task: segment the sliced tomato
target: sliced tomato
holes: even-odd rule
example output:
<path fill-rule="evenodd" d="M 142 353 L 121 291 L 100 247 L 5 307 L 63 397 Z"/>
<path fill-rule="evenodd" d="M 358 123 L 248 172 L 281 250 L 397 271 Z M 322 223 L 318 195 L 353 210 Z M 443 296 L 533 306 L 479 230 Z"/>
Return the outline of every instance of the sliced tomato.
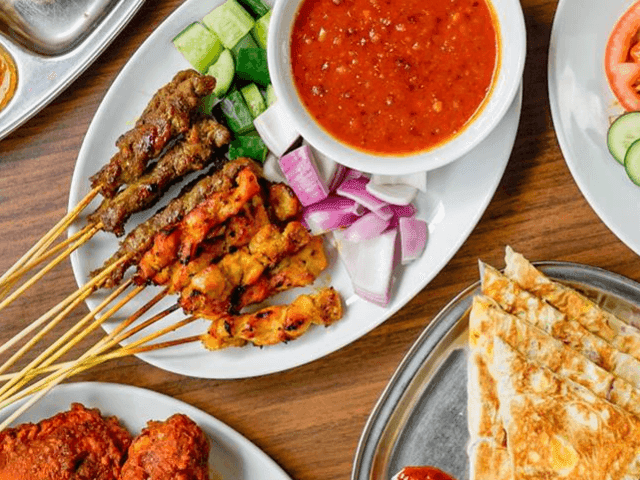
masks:
<path fill-rule="evenodd" d="M 605 72 L 610 86 L 614 94 L 623 107 L 628 111 L 640 110 L 640 94 L 638 90 L 640 83 L 640 63 L 635 63 L 633 53 L 637 50 L 638 36 L 640 29 L 640 0 L 630 7 L 622 16 L 615 25 L 607 43 L 605 54 Z"/>

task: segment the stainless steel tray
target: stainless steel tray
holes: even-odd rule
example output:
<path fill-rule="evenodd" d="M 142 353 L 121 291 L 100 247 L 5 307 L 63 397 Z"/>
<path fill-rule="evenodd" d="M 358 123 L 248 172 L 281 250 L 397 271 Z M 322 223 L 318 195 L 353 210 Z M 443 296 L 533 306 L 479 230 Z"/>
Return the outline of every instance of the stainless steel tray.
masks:
<path fill-rule="evenodd" d="M 375 406 L 365 426 L 355 456 L 351 480 L 388 480 L 406 465 L 433 465 L 451 474 L 459 480 L 467 480 L 469 473 L 467 453 L 468 432 L 467 427 L 467 360 L 468 314 L 473 296 L 479 292 L 479 282 L 462 291 L 438 314 L 416 341 L 400 364 Z M 535 265 L 549 276 L 579 290 L 598 304 L 622 318 L 640 318 L 640 284 L 614 273 L 594 267 L 564 262 L 540 262 Z"/>
<path fill-rule="evenodd" d="M 116 36 L 143 4 L 144 0 L 0 0 L 0 45 L 5 48 L 14 61 L 18 71 L 18 84 L 13 98 L 0 113 L 0 140 L 42 109 L 87 68 Z"/>

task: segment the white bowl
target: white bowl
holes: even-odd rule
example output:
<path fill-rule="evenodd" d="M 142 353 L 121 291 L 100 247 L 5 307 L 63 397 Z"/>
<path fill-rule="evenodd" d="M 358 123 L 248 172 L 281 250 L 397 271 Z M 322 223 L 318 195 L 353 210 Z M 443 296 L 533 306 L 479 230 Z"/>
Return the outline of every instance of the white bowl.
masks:
<path fill-rule="evenodd" d="M 365 152 L 351 147 L 337 140 L 324 130 L 310 115 L 299 98 L 292 74 L 290 44 L 291 33 L 298 9 L 303 0 L 277 0 L 270 21 L 268 43 L 268 61 L 271 80 L 278 98 L 292 118 L 300 134 L 313 146 L 326 155 L 349 167 L 370 173 L 385 174 L 404 174 L 430 170 L 447 164 L 459 158 L 476 146 L 489 134 L 505 115 L 515 96 L 522 78 L 526 54 L 526 33 L 522 10 L 518 0 L 487 0 L 491 5 L 496 18 L 500 44 L 498 69 L 494 77 L 492 89 L 481 110 L 465 127 L 463 131 L 445 143 L 432 149 L 409 155 L 384 155 Z"/>

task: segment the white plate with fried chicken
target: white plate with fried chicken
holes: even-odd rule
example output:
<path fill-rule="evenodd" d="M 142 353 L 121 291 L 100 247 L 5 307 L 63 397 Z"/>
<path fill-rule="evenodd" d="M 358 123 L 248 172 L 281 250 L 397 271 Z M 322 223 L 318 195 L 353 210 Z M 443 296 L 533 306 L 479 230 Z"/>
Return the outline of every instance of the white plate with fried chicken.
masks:
<path fill-rule="evenodd" d="M 356 340 L 386 320 L 419 293 L 444 266 L 468 237 L 493 195 L 509 158 L 517 130 L 522 96 L 518 97 L 501 123 L 482 144 L 465 157 L 445 167 L 429 172 L 428 191 L 416 196 L 417 217 L 428 223 L 428 240 L 423 255 L 411 264 L 396 268 L 391 300 L 385 307 L 369 302 L 355 295 L 348 272 L 330 241 L 324 239 L 324 253 L 327 265 L 312 283 L 288 276 L 288 286 L 307 285 L 283 292 L 271 271 L 270 293 L 278 293 L 253 308 L 268 308 L 270 323 L 264 321 L 265 311 L 238 319 L 236 310 L 227 308 L 231 320 L 214 322 L 200 319 L 162 338 L 168 340 L 205 334 L 209 331 L 209 351 L 200 341 L 139 355 L 141 359 L 162 369 L 194 377 L 209 378 L 242 378 L 278 372 L 316 360 Z M 188 0 L 157 29 L 134 55 L 115 80 L 97 112 L 82 145 L 71 186 L 69 205 L 73 207 L 92 190 L 90 178 L 105 165 L 117 150 L 114 145 L 121 135 L 132 127 L 155 107 L 144 108 L 159 89 L 172 81 L 177 73 L 190 67 L 170 42 L 185 26 L 201 18 L 222 2 Z M 72 255 L 72 266 L 79 286 L 91 280 L 91 274 L 119 249 L 119 238 L 101 231 Z M 161 289 L 149 285 L 103 325 L 109 331 L 155 296 Z M 128 234 L 179 193 L 181 185 L 193 179 L 195 175 L 190 173 L 185 181 L 172 187 L 151 211 L 133 215 L 123 230 Z M 264 299 L 264 292 L 252 297 L 245 289 L 235 289 L 229 296 L 242 306 Z M 176 306 L 178 295 L 168 295 L 146 313 L 144 318 Z M 102 288 L 86 300 L 90 308 L 95 308 L 110 291 Z M 156 325 L 167 326 L 186 316 L 182 311 L 174 311 Z M 231 322 L 242 324 L 244 335 L 240 340 L 229 333 Z M 304 274 L 308 273 L 307 260 L 281 256 L 277 259 L 304 266 Z M 156 253 L 171 242 L 171 227 L 162 231 L 165 243 L 157 245 Z M 70 230 L 74 234 L 87 223 L 87 216 L 82 216 Z M 225 254 L 239 256 L 227 237 Z M 188 249 L 182 249 L 182 265 L 192 260 Z M 172 144 L 160 144 L 148 148 L 171 151 Z M 308 294 L 292 307 L 279 307 L 294 301 L 300 294 Z M 173 217 L 182 220 L 190 216 L 179 210 Z M 335 307 L 334 290 L 341 299 L 339 312 Z M 90 211 L 100 205 L 96 198 L 90 206 Z M 236 187 L 240 184 L 235 176 L 229 184 Z M 142 193 L 156 192 L 154 184 Z M 253 211 L 247 215 L 254 219 L 260 216 Z M 272 213 L 275 205 L 270 202 L 267 208 Z M 201 129 L 192 133 L 199 136 L 205 130 Z M 195 215 L 188 222 L 196 226 Z M 180 298 L 190 298 L 182 290 Z M 239 275 L 250 276 L 250 269 Z M 287 323 L 284 327 L 280 320 L 286 317 Z M 325 323 L 325 328 L 311 323 Z M 237 219 L 235 210 L 229 215 Z M 215 296 L 209 288 L 209 298 Z M 251 345 L 269 345 L 256 348 Z"/>

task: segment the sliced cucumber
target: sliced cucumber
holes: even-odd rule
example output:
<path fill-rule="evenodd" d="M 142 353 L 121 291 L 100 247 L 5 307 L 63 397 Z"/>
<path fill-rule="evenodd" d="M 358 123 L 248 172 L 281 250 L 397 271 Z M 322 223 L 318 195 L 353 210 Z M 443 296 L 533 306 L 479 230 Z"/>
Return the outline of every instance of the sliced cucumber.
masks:
<path fill-rule="evenodd" d="M 237 136 L 231 143 L 229 149 L 229 156 L 230 160 L 241 157 L 247 157 L 260 162 L 263 163 L 267 156 L 268 150 L 262 139 L 258 136 L 248 135 L 250 136 Z"/>
<path fill-rule="evenodd" d="M 207 73 L 216 78 L 217 83 L 212 95 L 219 98 L 226 94 L 234 79 L 235 71 L 234 60 L 230 50 L 226 49 L 220 54 L 218 59 L 214 64 L 210 66 Z"/>
<path fill-rule="evenodd" d="M 267 107 L 269 107 L 275 103 L 277 99 L 274 88 L 272 84 L 269 84 L 266 88 L 265 94 L 265 98 L 267 105 Z"/>
<path fill-rule="evenodd" d="M 610 127 L 607 136 L 607 142 L 609 150 L 613 157 L 620 163 L 626 165 L 626 154 L 631 145 L 640 138 L 640 112 L 631 112 L 622 115 L 615 120 Z"/>
<path fill-rule="evenodd" d="M 261 0 L 240 0 L 241 4 L 253 13 L 256 18 L 262 17 L 270 11 L 270 7 L 265 3 Z"/>
<path fill-rule="evenodd" d="M 250 32 L 253 27 L 255 22 L 249 13 L 235 0 L 227 0 L 227 1 L 206 15 L 202 20 L 205 25 L 216 33 L 226 48 L 231 49 L 246 35 Z"/>
<path fill-rule="evenodd" d="M 634 184 L 640 186 L 640 141 L 637 140 L 631 144 L 631 145 L 628 149 L 625 156 L 624 163 L 625 169 L 627 174 Z"/>
<path fill-rule="evenodd" d="M 267 47 L 267 42 L 269 27 L 269 23 L 271 16 L 271 11 L 268 11 L 266 14 L 257 20 L 251 32 L 254 38 L 260 47 L 266 49 Z"/>
<path fill-rule="evenodd" d="M 249 109 L 240 92 L 236 90 L 234 90 L 221 101 L 221 109 L 227 121 L 228 126 L 235 134 L 244 134 L 254 129 L 253 122 L 253 118 Z"/>
<path fill-rule="evenodd" d="M 243 48 L 238 53 L 236 64 L 236 73 L 240 79 L 250 82 L 254 82 L 264 87 L 270 84 L 270 79 L 267 61 L 267 55 L 266 50 L 259 48 Z"/>
<path fill-rule="evenodd" d="M 207 68 L 216 60 L 224 48 L 220 40 L 215 33 L 198 22 L 194 22 L 187 27 L 173 39 L 173 43 L 176 48 L 195 69 L 202 73 L 206 72 Z"/>
<path fill-rule="evenodd" d="M 246 34 L 231 50 L 233 57 L 237 59 L 238 54 L 241 49 L 246 48 L 258 48 L 258 46 L 251 34 Z"/>
<path fill-rule="evenodd" d="M 240 90 L 249 108 L 254 119 L 266 110 L 267 107 L 263 98 L 258 88 L 255 83 L 250 83 L 252 84 L 247 85 Z"/>

